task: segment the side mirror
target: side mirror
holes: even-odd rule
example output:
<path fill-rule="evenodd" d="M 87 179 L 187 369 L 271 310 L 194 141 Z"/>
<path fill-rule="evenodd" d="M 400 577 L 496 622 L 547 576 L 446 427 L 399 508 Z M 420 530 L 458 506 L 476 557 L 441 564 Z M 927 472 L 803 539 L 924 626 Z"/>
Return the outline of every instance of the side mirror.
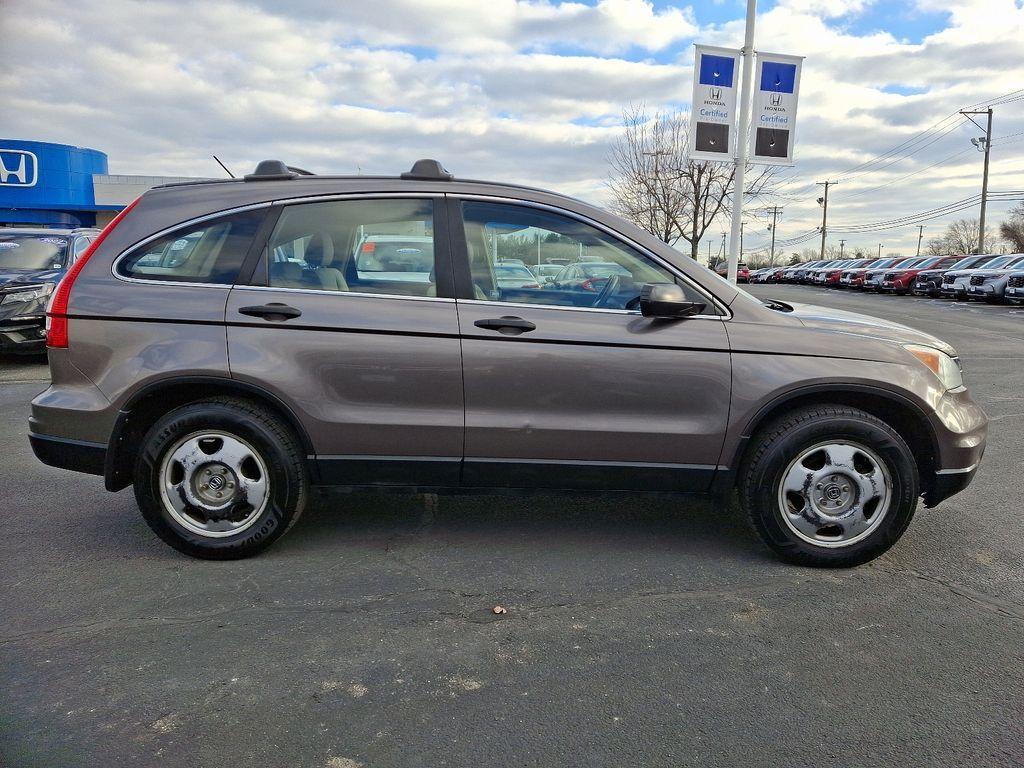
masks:
<path fill-rule="evenodd" d="M 681 287 L 673 283 L 648 283 L 643 286 L 640 296 L 640 312 L 645 317 L 667 319 L 678 319 L 700 314 L 704 311 L 706 304 L 687 300 L 686 295 Z"/>

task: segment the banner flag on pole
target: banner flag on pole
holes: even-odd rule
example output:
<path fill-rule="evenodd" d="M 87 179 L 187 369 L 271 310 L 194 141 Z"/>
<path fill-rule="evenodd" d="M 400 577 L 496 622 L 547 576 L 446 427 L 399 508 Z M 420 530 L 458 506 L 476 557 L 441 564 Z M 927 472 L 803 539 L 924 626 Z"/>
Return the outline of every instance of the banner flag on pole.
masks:
<path fill-rule="evenodd" d="M 750 162 L 768 165 L 792 165 L 798 95 L 803 57 L 758 52 L 755 79 L 750 138 Z"/>
<path fill-rule="evenodd" d="M 733 163 L 736 149 L 736 109 L 740 51 L 701 45 L 696 45 L 688 155 L 690 160 L 704 160 Z"/>

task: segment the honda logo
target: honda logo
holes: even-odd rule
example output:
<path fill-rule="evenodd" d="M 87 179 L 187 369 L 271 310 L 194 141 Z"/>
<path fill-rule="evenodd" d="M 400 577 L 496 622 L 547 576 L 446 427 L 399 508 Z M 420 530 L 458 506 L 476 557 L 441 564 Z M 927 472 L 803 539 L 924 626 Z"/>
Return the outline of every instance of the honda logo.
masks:
<path fill-rule="evenodd" d="M 722 89 L 719 87 L 710 87 L 709 90 L 709 98 L 717 101 L 721 100 L 722 96 Z"/>
<path fill-rule="evenodd" d="M 27 151 L 0 148 L 0 186 L 9 186 L 30 187 L 35 186 L 38 180 L 38 159 L 34 153 Z"/>
<path fill-rule="evenodd" d="M 771 105 L 777 107 L 781 105 L 782 101 L 782 95 L 778 93 L 775 93 L 770 96 L 770 101 Z"/>

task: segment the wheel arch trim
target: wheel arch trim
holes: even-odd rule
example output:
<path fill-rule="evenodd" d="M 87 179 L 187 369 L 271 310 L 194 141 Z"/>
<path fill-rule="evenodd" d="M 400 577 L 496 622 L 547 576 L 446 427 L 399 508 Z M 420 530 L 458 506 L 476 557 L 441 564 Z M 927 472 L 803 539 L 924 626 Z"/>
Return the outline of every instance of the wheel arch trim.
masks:
<path fill-rule="evenodd" d="M 868 395 L 887 401 L 911 414 L 929 440 L 932 458 L 937 461 L 940 454 L 937 436 L 926 411 L 910 397 L 888 389 L 864 384 L 848 383 L 824 383 L 797 387 L 777 394 L 759 408 L 747 421 L 732 447 L 724 446 L 721 464 L 729 469 L 721 469 L 719 474 L 724 475 L 723 482 L 716 482 L 716 487 L 722 489 L 731 488 L 743 457 L 753 436 L 781 407 L 798 400 L 819 401 L 830 395 L 846 397 L 853 395 Z M 927 488 L 931 478 L 922 473 L 921 482 Z"/>
<path fill-rule="evenodd" d="M 186 375 L 161 378 L 144 384 L 134 391 L 120 408 L 109 439 L 104 468 L 105 487 L 110 491 L 119 491 L 132 483 L 131 448 L 142 436 L 132 427 L 131 418 L 143 402 L 162 392 L 184 386 L 193 387 L 205 385 L 218 388 L 209 396 L 235 395 L 244 398 L 263 401 L 283 416 L 298 438 L 305 455 L 310 456 L 314 453 L 312 442 L 307 431 L 293 409 L 276 394 L 260 386 L 224 376 L 210 375 Z"/>

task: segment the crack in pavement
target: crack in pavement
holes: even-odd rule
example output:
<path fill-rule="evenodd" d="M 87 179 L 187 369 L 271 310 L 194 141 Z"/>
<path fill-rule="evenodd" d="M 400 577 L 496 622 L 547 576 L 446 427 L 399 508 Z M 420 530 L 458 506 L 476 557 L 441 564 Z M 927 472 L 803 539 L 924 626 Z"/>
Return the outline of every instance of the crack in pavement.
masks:
<path fill-rule="evenodd" d="M 440 606 L 427 612 L 438 619 L 463 621 L 475 624 L 489 624 L 505 621 L 527 620 L 551 611 L 608 608 L 639 601 L 668 599 L 705 600 L 714 604 L 756 594 L 761 599 L 782 593 L 792 594 L 796 589 L 819 586 L 826 580 L 844 581 L 875 573 L 898 577 L 907 577 L 933 584 L 978 606 L 1004 617 L 1018 621 L 1024 620 L 1024 605 L 983 593 L 960 584 L 904 566 L 890 560 L 877 560 L 863 571 L 854 571 L 842 576 L 833 574 L 776 581 L 772 589 L 762 581 L 715 589 L 693 589 L 641 590 L 618 595 L 599 596 L 595 599 L 582 599 L 571 593 L 564 593 L 551 602 L 530 604 L 529 598 L 538 594 L 536 590 L 497 588 L 484 592 L 469 592 L 450 588 L 434 587 L 364 596 L 347 604 L 329 606 L 307 605 L 259 605 L 241 606 L 196 616 L 130 616 L 101 621 L 72 624 L 0 637 L 0 646 L 28 639 L 36 639 L 58 634 L 171 625 L 201 624 L 244 613 L 349 614 L 372 609 L 383 603 L 420 594 L 452 597 L 459 600 L 493 598 L 514 609 L 499 617 L 491 614 L 489 604 L 466 611 L 454 611 Z M 509 598 L 517 593 L 521 602 Z"/>

